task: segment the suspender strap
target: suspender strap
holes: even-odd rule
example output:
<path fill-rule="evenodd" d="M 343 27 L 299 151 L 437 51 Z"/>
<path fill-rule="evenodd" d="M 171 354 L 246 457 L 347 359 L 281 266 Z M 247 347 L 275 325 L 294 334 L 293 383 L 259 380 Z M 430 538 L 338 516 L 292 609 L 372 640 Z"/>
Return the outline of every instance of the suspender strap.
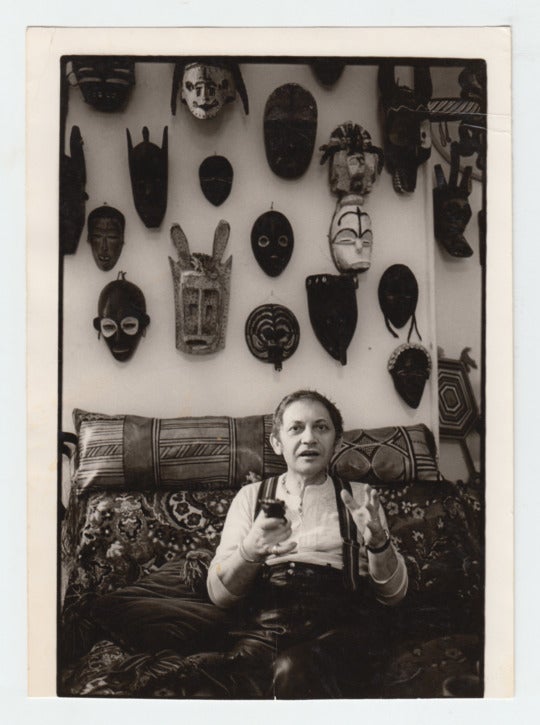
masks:
<path fill-rule="evenodd" d="M 259 489 L 254 515 L 255 519 L 258 515 L 261 508 L 261 501 L 266 498 L 275 498 L 276 488 L 277 490 L 278 476 L 273 477 L 269 478 L 262 481 Z"/>
<path fill-rule="evenodd" d="M 359 545 L 357 535 L 357 528 L 348 509 L 343 502 L 340 494 L 341 490 L 347 490 L 352 496 L 352 491 L 349 481 L 341 478 L 334 474 L 332 478 L 335 490 L 338 515 L 339 515 L 340 530 L 343 541 L 343 572 L 345 588 L 351 591 L 356 591 L 360 588 L 359 569 Z"/>

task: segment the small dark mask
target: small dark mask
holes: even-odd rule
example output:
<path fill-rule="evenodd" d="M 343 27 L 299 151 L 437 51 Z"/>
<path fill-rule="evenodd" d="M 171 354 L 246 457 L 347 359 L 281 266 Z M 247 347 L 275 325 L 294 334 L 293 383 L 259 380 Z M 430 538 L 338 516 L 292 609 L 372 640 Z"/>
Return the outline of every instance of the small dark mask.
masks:
<path fill-rule="evenodd" d="M 82 59 L 80 58 L 73 61 L 73 70 L 85 102 L 100 111 L 113 112 L 122 110 L 126 107 L 132 88 L 135 83 L 135 69 L 134 62 L 121 57 L 103 56 L 89 56 Z"/>
<path fill-rule="evenodd" d="M 168 179 L 168 127 L 164 128 L 161 148 L 149 141 L 149 129 L 145 126 L 142 131 L 143 141 L 133 148 L 130 132 L 126 128 L 128 149 L 129 166 L 134 203 L 139 216 L 147 228 L 159 228 L 165 214 L 167 205 Z"/>
<path fill-rule="evenodd" d="M 458 186 L 457 180 L 459 172 L 459 155 L 453 152 L 449 181 L 447 185 L 442 167 L 438 164 L 434 166 L 437 184 L 433 190 L 434 222 L 434 232 L 436 240 L 454 257 L 471 257 L 473 251 L 463 234 L 472 214 L 468 199 L 471 189 L 471 182 L 472 166 L 467 166 L 463 172 L 461 182 Z"/>
<path fill-rule="evenodd" d="M 93 321 L 94 328 L 98 331 L 98 336 L 102 334 L 114 358 L 123 363 L 132 357 L 150 321 L 149 317 L 146 313 L 146 305 L 145 298 L 140 288 L 125 279 L 125 272 L 119 272 L 118 278 L 104 287 L 100 295 L 98 303 L 98 316 Z"/>
<path fill-rule="evenodd" d="M 316 77 L 321 84 L 325 86 L 332 86 L 339 80 L 346 65 L 344 61 L 337 59 L 318 59 L 311 64 L 312 69 Z"/>
<path fill-rule="evenodd" d="M 88 241 L 91 246 L 94 259 L 99 269 L 103 271 L 110 271 L 118 261 L 124 242 L 125 218 L 123 214 L 115 208 L 104 205 L 93 210 L 88 216 Z"/>
<path fill-rule="evenodd" d="M 403 344 L 393 352 L 388 362 L 388 369 L 393 379 L 395 388 L 402 399 L 412 408 L 418 408 L 422 397 L 426 382 L 430 378 L 431 364 L 431 359 L 428 352 L 423 346 L 416 344 Z"/>
<path fill-rule="evenodd" d="M 379 282 L 378 293 L 379 302 L 387 328 L 396 339 L 399 335 L 391 328 L 390 323 L 398 328 L 403 328 L 410 318 L 411 324 L 407 339 L 409 340 L 413 329 L 416 329 L 417 336 L 421 339 L 416 323 L 415 312 L 418 299 L 418 286 L 416 278 L 410 268 L 402 264 L 395 264 L 385 270 Z"/>
<path fill-rule="evenodd" d="M 59 228 L 60 248 L 61 254 L 72 254 L 76 252 L 85 221 L 85 204 L 88 197 L 85 191 L 86 179 L 86 171 L 82 137 L 78 126 L 74 126 L 71 131 L 70 138 L 70 156 L 62 153 L 60 161 L 59 206 Z"/>
<path fill-rule="evenodd" d="M 253 226 L 251 233 L 251 244 L 255 258 L 265 273 L 272 277 L 278 276 L 286 267 L 292 255 L 294 246 L 294 237 L 291 225 L 287 218 L 278 211 L 270 210 L 258 217 Z"/>
<path fill-rule="evenodd" d="M 387 62 L 380 65 L 378 79 L 381 96 L 381 102 L 385 120 L 385 159 L 388 171 L 392 174 L 394 190 L 399 193 L 410 193 L 415 191 L 418 167 L 431 156 L 431 133 L 428 104 L 432 94 L 432 86 L 429 67 L 414 67 L 414 89 L 409 88 L 396 82 L 394 78 L 395 63 Z"/>
<path fill-rule="evenodd" d="M 317 127 L 317 105 L 312 95 L 300 85 L 292 83 L 277 87 L 267 100 L 264 113 L 264 135 L 266 155 L 270 167 L 274 173 L 283 178 L 291 179 L 300 177 L 308 168 L 313 154 Z"/>
<path fill-rule="evenodd" d="M 202 191 L 207 200 L 216 206 L 221 205 L 228 197 L 231 190 L 233 179 L 233 169 L 230 163 L 225 157 L 216 155 L 205 158 L 199 168 L 199 178 Z"/>
<path fill-rule="evenodd" d="M 356 328 L 357 320 L 356 283 L 351 277 L 342 275 L 319 274 L 307 277 L 306 284 L 310 320 L 317 338 L 321 344 L 333 358 L 346 365 L 347 361 L 346 352 Z"/>
<path fill-rule="evenodd" d="M 272 304 L 258 306 L 249 316 L 245 326 L 245 335 L 247 344 L 250 351 L 257 359 L 273 364 L 277 371 L 282 370 L 282 362 L 292 356 L 298 347 L 300 334 L 298 321 L 293 313 L 284 306 Z"/>

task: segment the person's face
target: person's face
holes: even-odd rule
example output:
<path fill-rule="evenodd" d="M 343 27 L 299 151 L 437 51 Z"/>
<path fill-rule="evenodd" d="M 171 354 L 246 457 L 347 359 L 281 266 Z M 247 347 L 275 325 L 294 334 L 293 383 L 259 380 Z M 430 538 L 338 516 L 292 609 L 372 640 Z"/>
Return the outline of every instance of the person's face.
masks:
<path fill-rule="evenodd" d="M 124 241 L 123 234 L 120 223 L 116 219 L 108 218 L 97 218 L 93 222 L 89 231 L 88 240 L 91 245 L 94 259 L 100 270 L 107 271 L 111 270 L 115 265 L 120 255 Z"/>
<path fill-rule="evenodd" d="M 270 440 L 274 451 L 279 455 L 283 455 L 289 471 L 307 477 L 312 478 L 326 471 L 328 467 L 336 446 L 336 431 L 326 407 L 320 402 L 309 399 L 301 399 L 290 404 L 284 411 L 282 424 L 278 436 L 272 435 Z"/>

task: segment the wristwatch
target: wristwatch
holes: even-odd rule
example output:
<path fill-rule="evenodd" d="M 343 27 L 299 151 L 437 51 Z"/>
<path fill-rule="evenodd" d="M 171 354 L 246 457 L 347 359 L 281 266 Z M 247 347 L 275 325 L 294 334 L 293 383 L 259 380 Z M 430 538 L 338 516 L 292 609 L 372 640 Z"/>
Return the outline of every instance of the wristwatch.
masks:
<path fill-rule="evenodd" d="M 390 545 L 391 541 L 389 531 L 385 528 L 384 531 L 386 538 L 385 543 L 378 547 L 373 547 L 367 544 L 366 543 L 366 547 L 367 551 L 373 554 L 378 554 L 384 552 Z"/>

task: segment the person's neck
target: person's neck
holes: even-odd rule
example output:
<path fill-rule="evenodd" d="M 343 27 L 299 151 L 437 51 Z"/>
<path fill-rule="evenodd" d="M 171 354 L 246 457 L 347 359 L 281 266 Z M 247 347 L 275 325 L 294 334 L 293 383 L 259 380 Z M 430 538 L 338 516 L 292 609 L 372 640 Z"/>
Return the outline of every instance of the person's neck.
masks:
<path fill-rule="evenodd" d="M 304 476 L 300 474 L 288 471 L 284 475 L 284 484 L 285 488 L 289 494 L 301 496 L 306 487 L 312 485 L 321 485 L 326 481 L 327 475 L 325 471 L 318 473 L 313 476 Z"/>

